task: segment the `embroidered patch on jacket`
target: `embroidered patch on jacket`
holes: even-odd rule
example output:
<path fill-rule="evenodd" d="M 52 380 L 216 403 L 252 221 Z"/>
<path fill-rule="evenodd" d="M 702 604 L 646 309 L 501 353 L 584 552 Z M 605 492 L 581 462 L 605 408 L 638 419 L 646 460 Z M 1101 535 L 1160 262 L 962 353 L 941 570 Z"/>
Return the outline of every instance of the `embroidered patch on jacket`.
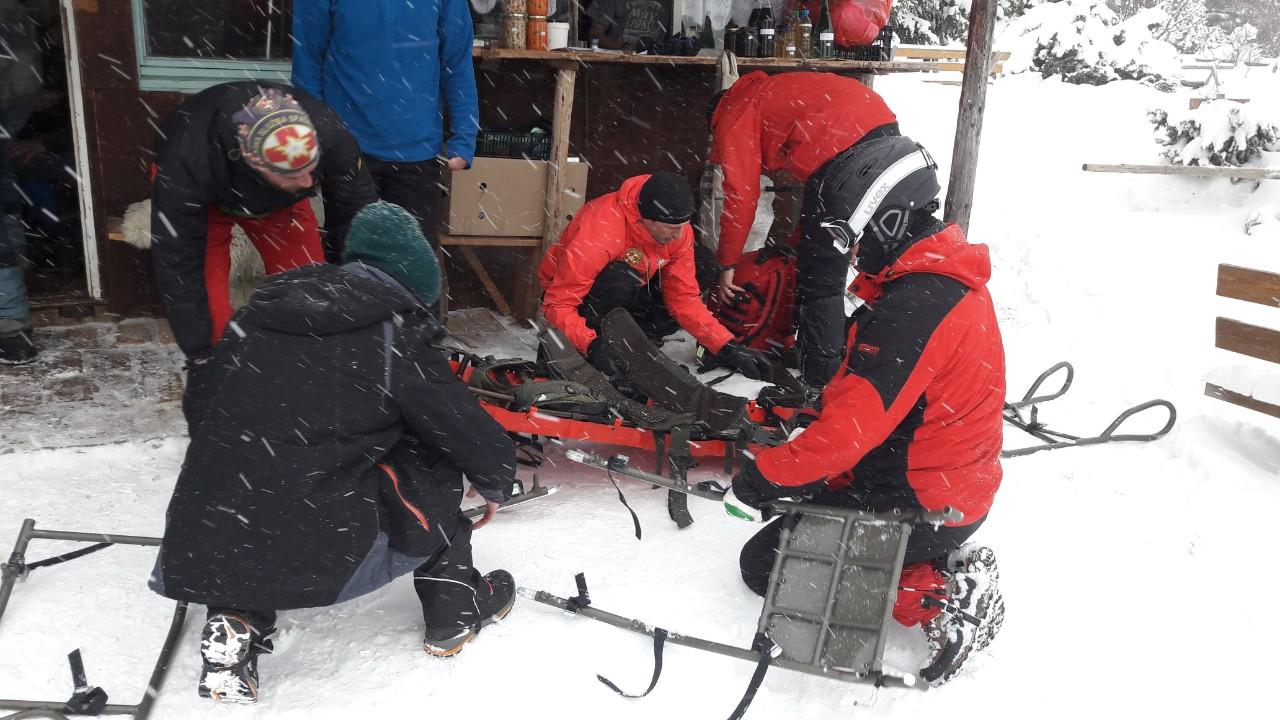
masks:
<path fill-rule="evenodd" d="M 630 265 L 638 268 L 644 266 L 644 254 L 639 248 L 630 248 L 624 252 L 623 257 L 624 261 Z"/>

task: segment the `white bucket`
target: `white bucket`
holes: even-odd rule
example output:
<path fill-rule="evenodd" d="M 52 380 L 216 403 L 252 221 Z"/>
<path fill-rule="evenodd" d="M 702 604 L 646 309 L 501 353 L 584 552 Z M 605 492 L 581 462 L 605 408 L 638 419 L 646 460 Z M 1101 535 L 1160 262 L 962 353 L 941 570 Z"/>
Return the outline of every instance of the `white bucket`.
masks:
<path fill-rule="evenodd" d="M 567 47 L 570 25 L 566 22 L 547 22 L 548 46 L 548 50 L 554 50 Z"/>

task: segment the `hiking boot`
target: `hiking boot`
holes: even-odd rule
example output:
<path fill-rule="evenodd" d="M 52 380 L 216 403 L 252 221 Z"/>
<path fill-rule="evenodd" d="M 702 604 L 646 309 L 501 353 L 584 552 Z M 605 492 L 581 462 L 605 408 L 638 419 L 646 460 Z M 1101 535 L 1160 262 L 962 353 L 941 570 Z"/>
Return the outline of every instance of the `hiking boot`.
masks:
<path fill-rule="evenodd" d="M 926 623 L 924 629 L 931 648 L 928 664 L 920 672 L 921 677 L 932 685 L 942 685 L 959 673 L 974 653 L 983 649 L 991 642 L 1003 621 L 1004 605 L 997 585 L 986 572 L 952 573 L 943 571 L 948 576 L 946 588 L 948 594 L 941 613 Z"/>
<path fill-rule="evenodd" d="M 989 587 L 984 595 L 978 598 L 975 614 L 983 618 L 975 643 L 975 650 L 981 651 L 986 648 L 998 633 L 1003 622 L 1005 611 L 1003 596 L 999 588 L 999 572 L 996 557 L 992 549 L 978 544 L 969 543 L 948 554 L 944 570 L 955 573 L 964 573 L 974 575 L 982 574 Z"/>
<path fill-rule="evenodd" d="M 218 613 L 209 618 L 202 633 L 201 648 L 203 666 L 197 694 L 222 702 L 233 703 L 255 703 L 258 699 L 258 683 L 257 660 L 260 653 L 271 651 L 270 642 L 244 617 L 227 613 Z"/>
<path fill-rule="evenodd" d="M 506 617 L 515 602 L 515 584 L 512 575 L 504 570 L 495 570 L 482 577 L 480 587 L 475 589 L 475 603 L 479 616 L 479 621 L 473 624 L 443 628 L 427 628 L 424 637 L 424 650 L 429 654 L 439 657 L 450 657 L 459 653 L 465 645 L 477 636 L 482 628 Z"/>
<path fill-rule="evenodd" d="M 18 365 L 33 362 L 37 356 L 37 350 L 32 339 L 32 329 L 28 326 L 10 331 L 4 331 L 3 325 L 10 324 L 17 324 L 7 321 L 0 321 L 0 364 Z"/>
<path fill-rule="evenodd" d="M 951 572 L 970 573 L 985 572 L 993 583 L 998 583 L 999 577 L 998 566 L 994 552 L 991 548 L 973 543 L 968 543 L 947 554 L 944 570 Z"/>

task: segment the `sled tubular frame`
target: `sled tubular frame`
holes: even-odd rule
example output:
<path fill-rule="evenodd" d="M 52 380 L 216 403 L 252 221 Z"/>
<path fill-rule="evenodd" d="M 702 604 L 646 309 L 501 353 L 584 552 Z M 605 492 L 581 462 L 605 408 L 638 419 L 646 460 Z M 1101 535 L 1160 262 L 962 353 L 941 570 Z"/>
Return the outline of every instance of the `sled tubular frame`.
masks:
<path fill-rule="evenodd" d="M 1151 400 L 1132 407 L 1120 413 L 1103 432 L 1095 436 L 1081 437 L 1047 428 L 1038 418 L 1039 404 L 1054 400 L 1064 395 L 1071 386 L 1074 378 L 1074 368 L 1069 362 L 1063 361 L 1054 365 L 1039 375 L 1019 401 L 1004 403 L 1003 420 L 1040 440 L 1044 444 L 1002 451 L 1001 458 L 1020 457 L 1046 450 L 1093 445 L 1115 442 L 1149 442 L 1164 436 L 1173 428 L 1177 418 L 1176 408 L 1171 402 L 1161 399 Z M 1154 433 L 1144 434 L 1116 434 L 1117 429 L 1131 417 L 1154 407 L 1163 407 L 1169 412 L 1165 425 Z M 1065 370 L 1066 375 L 1062 385 L 1057 391 L 1042 395 L 1037 395 L 1043 382 L 1061 370 Z M 1027 417 L 1021 413 L 1024 409 L 1029 411 Z"/>
<path fill-rule="evenodd" d="M 3 571 L 0 583 L 0 620 L 2 620 L 16 580 L 26 575 L 25 554 L 31 540 L 38 539 L 146 546 L 159 546 L 162 539 L 153 537 L 59 531 L 35 529 L 35 519 L 24 519 L 14 550 L 7 563 L 2 566 Z M 146 720 L 165 680 L 171 656 L 186 617 L 187 603 L 178 601 L 165 638 L 142 699 L 134 705 L 107 704 L 101 714 L 131 715 L 138 720 Z M 42 712 L 45 717 L 67 718 L 66 701 L 35 701 L 0 699 L 0 710 L 18 710 L 21 717 L 39 717 L 30 712 Z"/>
<path fill-rule="evenodd" d="M 639 620 L 621 616 L 589 606 L 573 609 L 568 600 L 540 590 L 532 593 L 533 600 L 562 610 L 573 615 L 581 615 L 615 627 L 652 637 L 654 633 L 653 627 Z M 838 679 L 842 681 L 901 688 L 929 689 L 925 683 L 909 683 L 894 675 L 880 674 L 861 676 L 833 671 L 828 673 L 815 672 L 812 667 L 790 661 L 782 657 L 778 657 L 769 662 L 771 666 L 817 676 Z M 760 656 L 756 651 L 668 631 L 667 642 L 754 663 L 759 662 Z M 527 590 L 522 589 L 525 596 L 530 597 Z"/>

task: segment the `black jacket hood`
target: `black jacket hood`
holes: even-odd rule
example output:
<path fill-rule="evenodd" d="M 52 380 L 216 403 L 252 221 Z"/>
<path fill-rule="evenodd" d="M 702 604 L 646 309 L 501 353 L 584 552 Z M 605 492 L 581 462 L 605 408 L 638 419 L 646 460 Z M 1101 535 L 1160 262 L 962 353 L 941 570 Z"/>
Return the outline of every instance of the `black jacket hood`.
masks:
<path fill-rule="evenodd" d="M 404 291 L 374 277 L 332 265 L 314 265 L 270 277 L 256 291 L 250 301 L 254 323 L 266 330 L 295 335 L 332 335 L 348 332 L 384 321 L 394 314 L 426 313 L 425 309 Z"/>

